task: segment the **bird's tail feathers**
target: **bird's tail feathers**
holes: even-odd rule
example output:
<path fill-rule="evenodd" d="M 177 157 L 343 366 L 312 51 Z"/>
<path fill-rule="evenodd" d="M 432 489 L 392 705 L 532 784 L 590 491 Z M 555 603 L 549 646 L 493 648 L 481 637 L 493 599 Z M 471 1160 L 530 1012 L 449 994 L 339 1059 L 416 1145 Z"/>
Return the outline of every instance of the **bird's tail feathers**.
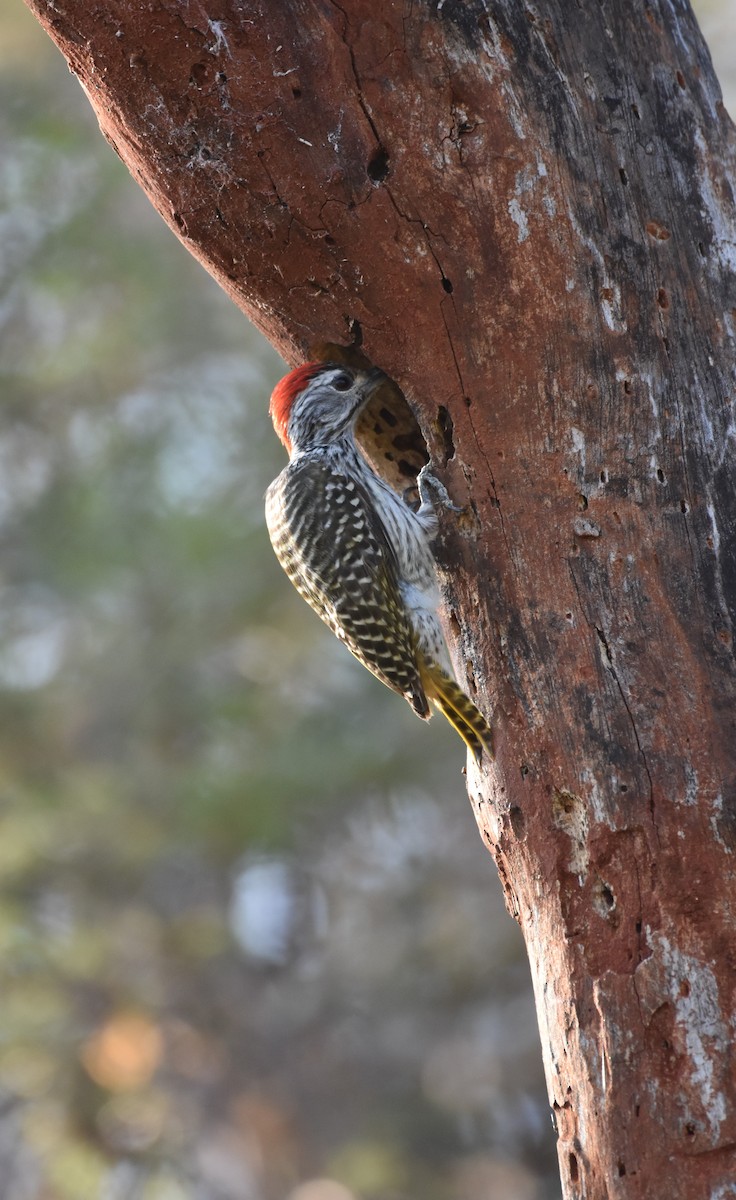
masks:
<path fill-rule="evenodd" d="M 434 662 L 425 661 L 421 665 L 421 679 L 427 698 L 443 715 L 455 729 L 472 753 L 477 763 L 480 763 L 484 749 L 491 760 L 494 756 L 492 732 L 487 722 L 475 705 L 449 674 Z"/>

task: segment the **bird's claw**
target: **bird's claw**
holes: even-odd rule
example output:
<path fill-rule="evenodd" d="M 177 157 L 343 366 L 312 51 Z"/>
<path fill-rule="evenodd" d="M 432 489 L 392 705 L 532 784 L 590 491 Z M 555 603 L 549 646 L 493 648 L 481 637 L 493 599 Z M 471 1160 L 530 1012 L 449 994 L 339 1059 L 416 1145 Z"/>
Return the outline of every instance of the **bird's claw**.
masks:
<path fill-rule="evenodd" d="M 420 497 L 423 505 L 430 505 L 435 508 L 440 507 L 456 513 L 461 513 L 466 510 L 452 502 L 446 487 L 430 470 L 430 464 L 426 463 L 417 476 L 417 485 Z"/>

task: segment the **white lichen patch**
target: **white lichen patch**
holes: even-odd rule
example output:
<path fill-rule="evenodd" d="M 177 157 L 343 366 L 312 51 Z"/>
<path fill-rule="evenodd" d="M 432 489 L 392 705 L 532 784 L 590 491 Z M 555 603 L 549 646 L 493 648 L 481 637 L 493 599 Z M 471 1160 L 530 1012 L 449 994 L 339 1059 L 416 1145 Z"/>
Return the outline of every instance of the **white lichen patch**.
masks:
<path fill-rule="evenodd" d="M 529 229 L 527 216 L 516 197 L 508 202 L 508 211 L 511 218 L 518 228 L 517 241 L 520 243 L 524 242 L 529 236 Z"/>
<path fill-rule="evenodd" d="M 710 966 L 699 959 L 682 951 L 663 935 L 653 938 L 649 935 L 653 948 L 652 956 L 637 969 L 636 976 L 643 1007 L 653 1013 L 665 1002 L 673 1007 L 677 1049 L 686 1058 L 686 1069 L 693 1089 L 698 1098 L 713 1144 L 717 1143 L 722 1123 L 726 1117 L 726 1100 L 720 1080 L 731 1042 L 731 1034 L 723 1016 L 717 980 Z"/>

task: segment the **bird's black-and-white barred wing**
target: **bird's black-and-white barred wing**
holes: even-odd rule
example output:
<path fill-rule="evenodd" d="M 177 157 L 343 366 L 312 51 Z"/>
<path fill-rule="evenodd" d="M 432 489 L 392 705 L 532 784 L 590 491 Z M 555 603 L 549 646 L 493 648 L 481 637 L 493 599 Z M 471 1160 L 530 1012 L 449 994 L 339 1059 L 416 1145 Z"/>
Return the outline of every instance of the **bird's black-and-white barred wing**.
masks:
<path fill-rule="evenodd" d="M 420 676 L 415 637 L 399 591 L 394 555 L 374 507 L 356 478 L 338 471 L 320 453 L 304 454 L 288 465 L 266 492 L 266 519 L 273 548 L 281 564 L 299 593 L 359 660 L 385 684 L 408 699 L 419 716 L 428 716 L 429 709 Z"/>

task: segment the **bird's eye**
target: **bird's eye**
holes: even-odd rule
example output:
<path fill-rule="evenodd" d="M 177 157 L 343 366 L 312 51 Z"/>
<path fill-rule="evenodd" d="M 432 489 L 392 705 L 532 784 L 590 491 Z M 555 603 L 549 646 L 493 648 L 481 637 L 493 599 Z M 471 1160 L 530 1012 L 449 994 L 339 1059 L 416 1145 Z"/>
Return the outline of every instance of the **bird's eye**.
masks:
<path fill-rule="evenodd" d="M 352 377 L 346 373 L 342 373 L 333 380 L 333 387 L 339 391 L 346 391 L 351 388 L 353 381 Z"/>

